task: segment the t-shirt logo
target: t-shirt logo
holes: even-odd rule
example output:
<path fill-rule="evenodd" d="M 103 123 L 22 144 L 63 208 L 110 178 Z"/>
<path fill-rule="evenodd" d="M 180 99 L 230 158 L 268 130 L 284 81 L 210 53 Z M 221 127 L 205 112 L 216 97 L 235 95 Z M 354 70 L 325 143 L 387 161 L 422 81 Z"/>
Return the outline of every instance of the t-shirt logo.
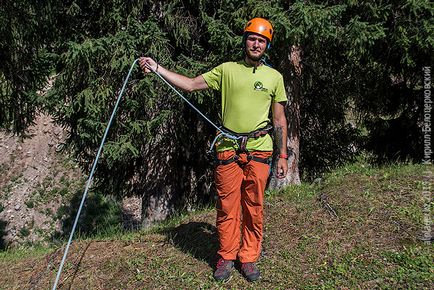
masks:
<path fill-rule="evenodd" d="M 254 89 L 258 91 L 268 91 L 268 89 L 264 88 L 262 82 L 258 81 L 257 80 L 254 84 Z"/>

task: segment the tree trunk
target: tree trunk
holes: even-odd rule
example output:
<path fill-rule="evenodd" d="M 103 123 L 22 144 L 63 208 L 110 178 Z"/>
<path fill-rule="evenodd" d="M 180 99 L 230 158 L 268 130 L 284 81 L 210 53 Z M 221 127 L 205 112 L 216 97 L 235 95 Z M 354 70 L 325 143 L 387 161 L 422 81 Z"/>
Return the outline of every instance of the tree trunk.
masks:
<path fill-rule="evenodd" d="M 290 184 L 300 184 L 299 168 L 300 136 L 300 117 L 301 83 L 302 68 L 301 59 L 302 49 L 298 46 L 292 46 L 289 55 L 282 55 L 281 60 L 280 67 L 282 70 L 285 83 L 285 89 L 289 99 L 285 109 L 286 116 L 288 124 L 288 133 L 287 144 L 289 153 L 288 166 L 288 173 L 285 178 L 281 179 L 276 178 L 274 174 L 271 176 L 268 188 L 273 189 L 281 188 Z M 273 172 L 276 172 L 277 161 L 278 155 L 275 154 L 273 162 Z"/>
<path fill-rule="evenodd" d="M 161 139 L 148 145 L 142 150 L 144 166 L 135 170 L 137 174 L 137 186 L 136 191 L 142 192 L 142 227 L 146 228 L 158 221 L 164 220 L 181 210 L 194 210 L 212 201 L 214 189 L 211 185 L 213 181 L 212 166 L 210 156 L 206 154 L 208 141 L 212 136 L 213 129 L 208 126 L 194 114 L 189 108 L 185 108 L 184 114 L 180 115 L 174 114 L 174 118 L 170 118 L 162 128 L 161 135 L 156 137 Z M 186 124 L 187 128 L 179 124 L 180 120 Z M 189 134 L 189 138 L 185 137 Z"/>

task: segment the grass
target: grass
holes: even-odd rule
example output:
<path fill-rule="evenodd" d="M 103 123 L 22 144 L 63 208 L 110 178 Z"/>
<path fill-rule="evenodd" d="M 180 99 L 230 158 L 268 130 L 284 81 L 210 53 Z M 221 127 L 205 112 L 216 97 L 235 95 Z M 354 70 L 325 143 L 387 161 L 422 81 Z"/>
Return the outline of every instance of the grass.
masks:
<path fill-rule="evenodd" d="M 30 258 L 36 258 L 41 257 L 45 255 L 51 251 L 53 251 L 53 248 L 49 247 L 35 246 L 37 247 L 21 247 L 12 249 L 5 251 L 0 251 L 0 264 L 7 263 L 13 263 L 19 261 L 26 260 Z"/>
<path fill-rule="evenodd" d="M 33 208 L 48 203 L 49 201 L 60 197 L 68 199 L 71 199 L 73 194 L 77 188 L 82 188 L 83 181 L 81 180 L 73 182 L 69 181 L 63 175 L 57 182 L 52 176 L 48 176 L 43 179 L 43 181 L 38 183 L 28 199 L 25 203 L 29 208 Z M 55 186 L 56 183 L 60 184 L 60 186 Z"/>
<path fill-rule="evenodd" d="M 24 227 L 20 229 L 19 233 L 22 237 L 26 237 L 30 235 L 30 230 L 28 228 Z"/>
<path fill-rule="evenodd" d="M 61 280 L 61 288 L 72 289 L 333 289 L 431 289 L 434 278 L 432 246 L 423 242 L 425 200 L 422 195 L 423 172 L 428 167 L 414 164 L 402 165 L 396 164 L 380 167 L 371 166 L 363 162 L 344 166 L 328 174 L 319 183 L 288 187 L 283 191 L 270 191 L 266 193 L 264 238 L 262 255 L 258 263 L 262 273 L 262 280 L 249 284 L 236 270 L 229 281 L 218 283 L 211 278 L 218 244 L 215 225 L 215 211 L 209 208 L 190 214 L 182 214 L 147 230 L 132 232 L 117 230 L 98 231 L 87 237 L 78 235 L 71 247 Z M 9 289 L 36 288 L 50 288 L 62 255 L 62 248 L 28 248 L 0 252 L 1 287 Z"/>

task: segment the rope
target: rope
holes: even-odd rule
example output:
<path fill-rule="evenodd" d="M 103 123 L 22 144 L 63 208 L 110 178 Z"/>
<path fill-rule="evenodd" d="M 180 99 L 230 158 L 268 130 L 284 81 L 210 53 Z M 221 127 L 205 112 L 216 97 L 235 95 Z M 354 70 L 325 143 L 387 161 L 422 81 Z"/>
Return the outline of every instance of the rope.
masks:
<path fill-rule="evenodd" d="M 114 118 L 119 104 L 122 96 L 124 92 L 128 81 L 132 71 L 135 65 L 140 59 L 136 59 L 131 66 L 128 73 L 118 97 L 114 108 L 107 126 L 95 159 L 88 179 L 86 185 L 81 201 L 69 238 L 65 250 L 62 260 L 60 264 L 54 284 L 52 290 L 56 290 L 62 271 L 72 240 L 87 194 L 92 182 L 92 178 L 97 165 L 98 160 L 102 151 L 103 146 L 106 138 L 108 134 L 109 129 Z M 223 131 L 221 128 L 216 125 L 208 118 L 187 99 L 174 87 L 155 70 L 148 66 L 148 67 L 171 88 L 192 108 L 202 117 L 210 124 L 219 131 L 219 134 L 217 135 L 212 143 L 210 150 L 211 151 L 214 145 L 218 139 L 224 136 L 230 139 L 237 140 L 243 137 L 238 137 Z"/>
<path fill-rule="evenodd" d="M 110 127 L 115 115 L 122 96 L 124 92 L 129 78 L 134 67 L 138 60 L 136 59 L 131 66 L 118 97 L 114 108 L 107 126 L 95 159 L 84 191 L 78 211 L 70 234 L 68 242 L 66 246 L 64 254 L 58 270 L 55 282 L 52 289 L 56 290 L 62 271 L 72 240 L 78 221 L 80 215 L 86 198 L 87 194 L 92 182 L 92 178 L 97 165 L 98 160 L 102 151 L 102 149 Z"/>
<path fill-rule="evenodd" d="M 209 154 L 212 150 L 212 149 L 219 138 L 226 137 L 233 140 L 237 140 L 242 138 L 243 137 L 233 135 L 224 131 L 219 127 L 216 125 L 208 118 L 198 109 L 186 98 L 172 85 L 162 76 L 158 72 L 148 65 L 146 65 L 147 67 L 148 68 L 152 71 L 171 88 L 178 95 L 192 108 L 211 125 L 219 132 L 213 141 L 208 152 Z"/>

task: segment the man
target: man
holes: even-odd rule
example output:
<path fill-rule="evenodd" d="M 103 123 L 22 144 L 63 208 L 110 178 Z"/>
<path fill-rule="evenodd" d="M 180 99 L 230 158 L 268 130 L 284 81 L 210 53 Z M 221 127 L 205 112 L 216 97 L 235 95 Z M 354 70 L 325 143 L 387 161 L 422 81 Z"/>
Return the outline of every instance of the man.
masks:
<path fill-rule="evenodd" d="M 261 60 L 269 46 L 274 32 L 271 23 L 261 18 L 254 18 L 247 23 L 243 37 L 244 59 L 238 62 L 229 62 L 221 64 L 208 72 L 193 78 L 187 77 L 165 69 L 149 57 L 140 58 L 140 65 L 145 73 L 156 71 L 171 84 L 187 92 L 210 88 L 221 91 L 222 110 L 221 115 L 223 127 L 234 135 L 242 137 L 238 140 L 223 138 L 216 144 L 217 158 L 217 166 L 215 170 L 215 181 L 218 197 L 217 206 L 217 227 L 219 239 L 219 259 L 213 277 L 219 282 L 229 278 L 237 257 L 241 263 L 242 274 L 250 281 L 258 280 L 260 272 L 256 265 L 261 249 L 263 226 L 263 202 L 265 189 L 270 170 L 269 162 L 273 149 L 272 139 L 268 133 L 269 113 L 271 107 L 276 146 L 280 153 L 277 166 L 276 176 L 281 179 L 287 175 L 287 149 L 286 145 L 287 129 L 284 107 L 287 100 L 282 75 L 275 70 L 265 65 Z M 240 231 L 241 215 L 242 222 Z"/>

